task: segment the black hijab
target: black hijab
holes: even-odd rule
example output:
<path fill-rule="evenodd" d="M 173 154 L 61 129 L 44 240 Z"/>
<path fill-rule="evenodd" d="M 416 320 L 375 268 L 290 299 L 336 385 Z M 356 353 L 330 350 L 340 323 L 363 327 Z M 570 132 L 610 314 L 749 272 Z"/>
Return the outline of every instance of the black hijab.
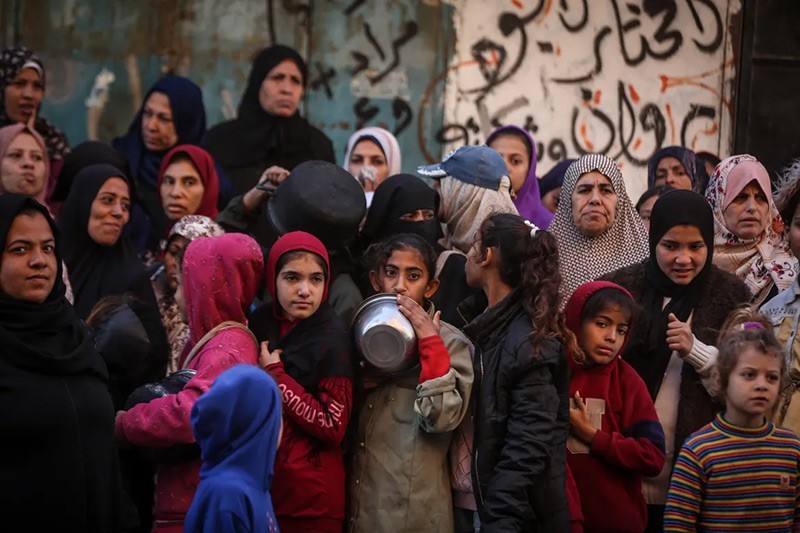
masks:
<path fill-rule="evenodd" d="M 101 163 L 108 163 L 128 175 L 128 163 L 124 155 L 109 145 L 98 141 L 86 141 L 74 147 L 70 153 L 66 156 L 58 177 L 57 183 L 50 199 L 57 202 L 65 202 L 77 174 L 88 166 Z M 135 195 L 131 190 L 132 200 Z"/>
<path fill-rule="evenodd" d="M 407 174 L 398 174 L 388 178 L 381 183 L 375 191 L 373 199 L 367 214 L 362 233 L 365 246 L 372 243 L 400 233 L 413 233 L 422 237 L 434 246 L 439 237 L 440 227 L 437 216 L 439 207 L 439 198 L 436 192 L 418 177 Z M 400 216 L 419 209 L 429 209 L 434 211 L 434 219 L 414 222 L 402 220 Z"/>
<path fill-rule="evenodd" d="M 61 244 L 55 224 L 46 208 L 29 196 L 10 193 L 0 195 L 0 235 L 3 251 L 13 221 L 24 209 L 32 209 L 41 213 L 48 221 L 56 241 L 57 272 L 54 287 L 43 303 L 36 303 L 14 299 L 0 291 L 0 355 L 14 366 L 35 372 L 60 375 L 89 372 L 107 378 L 105 368 L 95 348 L 90 332 L 65 297 L 66 288 L 62 279 Z"/>
<path fill-rule="evenodd" d="M 641 302 L 649 323 L 634 329 L 634 337 L 629 343 L 625 358 L 637 371 L 644 380 L 653 399 L 657 394 L 672 352 L 666 343 L 666 335 L 669 313 L 685 323 L 703 296 L 712 267 L 714 228 L 713 214 L 707 202 L 700 194 L 685 190 L 672 190 L 659 197 L 652 209 L 649 238 L 650 256 L 645 265 L 645 281 Z M 698 228 L 708 252 L 704 267 L 688 285 L 675 284 L 660 268 L 656 259 L 656 245 L 671 228 L 679 225 L 690 225 Z M 663 306 L 664 297 L 671 298 L 667 305 Z"/>
<path fill-rule="evenodd" d="M 301 72 L 304 85 L 307 80 L 307 67 L 301 56 L 294 49 L 281 45 L 275 45 L 261 51 L 255 59 L 247 81 L 247 85 L 238 108 L 238 118 L 218 126 L 211 130 L 205 143 L 216 162 L 225 167 L 242 167 L 256 164 L 268 158 L 270 163 L 290 170 L 299 163 L 306 160 L 313 129 L 309 123 L 296 112 L 290 117 L 280 117 L 267 113 L 262 107 L 259 101 L 259 94 L 262 83 L 269 73 L 278 65 L 287 59 L 293 61 Z"/>
<path fill-rule="evenodd" d="M 123 179 L 130 185 L 130 180 L 116 167 L 106 164 L 88 166 L 76 176 L 59 218 L 59 228 L 63 237 L 63 252 L 75 298 L 75 307 L 79 316 L 85 319 L 99 300 L 105 296 L 129 293 L 147 304 L 156 306 L 155 298 L 144 268 L 124 232 L 113 246 L 100 246 L 88 234 L 88 226 L 92 205 L 99 191 L 108 179 L 116 177 Z"/>

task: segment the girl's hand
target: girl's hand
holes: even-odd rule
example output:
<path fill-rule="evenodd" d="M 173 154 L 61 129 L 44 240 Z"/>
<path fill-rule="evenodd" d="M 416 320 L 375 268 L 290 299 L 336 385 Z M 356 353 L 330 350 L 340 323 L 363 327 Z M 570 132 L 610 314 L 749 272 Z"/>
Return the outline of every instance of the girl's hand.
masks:
<path fill-rule="evenodd" d="M 666 341 L 670 349 L 678 352 L 681 357 L 686 357 L 691 350 L 694 342 L 694 336 L 688 323 L 682 322 L 673 314 L 669 313 L 666 337 Z"/>
<path fill-rule="evenodd" d="M 432 319 L 419 304 L 412 299 L 406 296 L 398 294 L 397 300 L 400 311 L 411 323 L 418 339 L 439 335 L 440 327 L 440 319 L 441 311 L 437 311 Z"/>
<path fill-rule="evenodd" d="M 570 420 L 572 427 L 572 431 L 575 436 L 587 444 L 591 443 L 597 431 L 590 423 L 590 419 L 587 406 L 581 398 L 579 392 L 576 391 L 574 398 L 577 407 L 570 406 Z"/>
<path fill-rule="evenodd" d="M 264 369 L 268 366 L 277 363 L 281 362 L 280 356 L 282 352 L 281 348 L 271 352 L 269 350 L 269 345 L 268 341 L 261 342 L 261 353 L 259 359 L 259 365 Z"/>

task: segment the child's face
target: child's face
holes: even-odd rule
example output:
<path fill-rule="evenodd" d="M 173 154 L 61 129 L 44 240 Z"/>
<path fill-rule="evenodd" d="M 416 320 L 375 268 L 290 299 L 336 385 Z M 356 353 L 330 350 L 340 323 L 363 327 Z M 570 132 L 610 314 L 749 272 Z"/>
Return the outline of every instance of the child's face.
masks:
<path fill-rule="evenodd" d="M 587 366 L 605 365 L 611 362 L 619 353 L 623 345 L 628 332 L 630 318 L 627 312 L 615 306 L 604 309 L 596 316 L 585 319 L 581 324 L 580 339 L 580 344 L 587 358 Z"/>
<path fill-rule="evenodd" d="M 733 424 L 744 427 L 759 427 L 763 422 L 764 416 L 776 403 L 780 387 L 781 375 L 781 362 L 777 357 L 766 354 L 752 347 L 747 347 L 739 356 L 737 363 L 731 372 L 725 393 L 726 403 L 726 409 L 725 418 Z"/>
<path fill-rule="evenodd" d="M 422 306 L 425 299 L 429 298 L 438 290 L 439 281 L 431 278 L 421 254 L 415 250 L 395 250 L 383 266 L 380 272 L 370 271 L 370 280 L 374 290 L 379 292 L 401 294 L 409 297 Z"/>
<path fill-rule="evenodd" d="M 277 275 L 276 288 L 277 298 L 285 316 L 289 321 L 301 320 L 309 317 L 315 313 L 321 304 L 325 286 L 325 275 L 323 269 L 313 255 L 308 253 L 286 263 Z"/>

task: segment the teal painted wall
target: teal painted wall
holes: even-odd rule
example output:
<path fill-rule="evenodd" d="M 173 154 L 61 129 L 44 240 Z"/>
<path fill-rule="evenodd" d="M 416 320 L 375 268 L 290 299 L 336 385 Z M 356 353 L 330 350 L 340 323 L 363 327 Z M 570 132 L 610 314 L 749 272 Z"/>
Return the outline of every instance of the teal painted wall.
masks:
<path fill-rule="evenodd" d="M 348 136 L 359 126 L 379 125 L 396 132 L 404 158 L 404 170 L 410 171 L 424 159 L 423 152 L 439 156 L 442 147 L 434 138 L 443 121 L 442 96 L 443 82 L 429 86 L 445 69 L 453 51 L 452 8 L 437 1 L 327 0 L 198 0 L 194 1 L 72 0 L 3 0 L 0 4 L 0 45 L 22 43 L 38 52 L 45 62 L 47 77 L 46 100 L 41 113 L 65 131 L 72 145 L 91 137 L 106 141 L 126 131 L 148 87 L 167 69 L 192 78 L 203 90 L 209 127 L 234 115 L 255 52 L 275 41 L 292 46 L 307 58 L 310 76 L 302 110 L 306 117 L 330 136 L 341 161 Z M 114 81 L 90 99 L 97 78 L 104 69 L 113 74 Z M 106 100 L 101 112 L 97 102 Z"/>

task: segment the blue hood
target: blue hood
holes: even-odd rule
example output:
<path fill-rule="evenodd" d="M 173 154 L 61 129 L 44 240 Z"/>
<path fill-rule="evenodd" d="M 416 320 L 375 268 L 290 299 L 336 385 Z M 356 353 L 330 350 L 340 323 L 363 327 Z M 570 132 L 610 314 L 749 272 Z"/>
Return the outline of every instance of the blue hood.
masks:
<path fill-rule="evenodd" d="M 200 473 L 201 479 L 222 474 L 233 474 L 241 479 L 246 479 L 261 490 L 268 491 L 273 473 L 281 422 L 281 396 L 275 381 L 263 370 L 251 365 L 239 364 L 220 374 L 208 391 L 195 402 L 191 412 L 192 430 L 201 449 L 203 462 Z"/>

